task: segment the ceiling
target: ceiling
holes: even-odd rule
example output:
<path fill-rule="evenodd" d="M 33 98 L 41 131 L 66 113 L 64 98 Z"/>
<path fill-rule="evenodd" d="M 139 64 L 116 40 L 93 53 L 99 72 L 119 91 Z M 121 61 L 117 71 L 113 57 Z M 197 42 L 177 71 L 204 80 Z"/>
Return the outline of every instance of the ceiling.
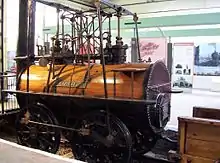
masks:
<path fill-rule="evenodd" d="M 95 8 L 94 0 L 37 0 L 37 2 L 40 2 L 47 5 L 55 7 L 59 7 L 60 9 L 64 9 L 66 8 L 74 10 L 92 11 L 96 11 L 96 6 Z M 116 7 L 117 8 L 122 6 L 116 5 L 118 4 L 108 0 L 100 0 L 101 2 L 101 7 L 104 11 L 111 12 L 115 11 Z M 126 15 L 133 15 L 133 13 L 128 10 L 125 9 L 127 8 L 122 7 L 122 12 Z"/>
<path fill-rule="evenodd" d="M 121 5 L 125 5 L 130 4 L 128 5 L 140 4 L 144 4 L 149 3 L 147 4 L 152 3 L 165 2 L 172 1 L 176 1 L 174 0 L 128 0 L 130 1 L 124 0 L 110 0 L 113 2 Z"/>

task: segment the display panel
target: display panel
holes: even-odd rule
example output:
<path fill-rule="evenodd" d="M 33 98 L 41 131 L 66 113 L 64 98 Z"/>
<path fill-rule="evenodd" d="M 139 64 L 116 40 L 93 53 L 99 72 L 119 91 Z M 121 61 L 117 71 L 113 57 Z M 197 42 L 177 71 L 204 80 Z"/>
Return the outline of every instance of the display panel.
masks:
<path fill-rule="evenodd" d="M 192 90 L 193 80 L 193 73 L 194 49 L 194 43 L 174 43 L 173 50 L 173 59 L 172 78 L 172 83 L 173 87 L 177 87 L 183 89 L 183 91 L 187 92 Z"/>

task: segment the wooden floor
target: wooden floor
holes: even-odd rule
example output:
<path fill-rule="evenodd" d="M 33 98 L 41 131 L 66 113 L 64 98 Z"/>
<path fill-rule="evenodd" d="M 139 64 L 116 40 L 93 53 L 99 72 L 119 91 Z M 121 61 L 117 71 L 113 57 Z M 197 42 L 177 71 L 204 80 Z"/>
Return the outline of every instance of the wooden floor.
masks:
<path fill-rule="evenodd" d="M 15 143 L 10 142 L 2 139 L 0 139 L 0 162 L 3 163 L 82 163 L 84 162 L 73 159 L 64 158 L 60 156 L 52 154 L 38 150 L 25 147 L 19 145 Z"/>

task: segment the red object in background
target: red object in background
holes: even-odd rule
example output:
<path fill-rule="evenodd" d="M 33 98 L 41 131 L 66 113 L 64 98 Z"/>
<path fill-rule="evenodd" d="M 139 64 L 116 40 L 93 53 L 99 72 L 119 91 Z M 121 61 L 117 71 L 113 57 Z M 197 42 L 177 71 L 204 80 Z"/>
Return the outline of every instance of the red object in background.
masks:
<path fill-rule="evenodd" d="M 89 46 L 89 50 L 88 47 L 88 45 L 84 44 L 81 48 L 80 46 L 80 53 L 81 55 L 88 54 L 94 54 L 94 47 L 91 43 Z"/>
<path fill-rule="evenodd" d="M 95 54 L 94 49 L 94 45 L 90 44 L 89 48 L 88 49 L 88 45 L 84 44 L 83 47 L 80 48 L 80 54 L 79 52 L 80 55 L 91 54 Z M 93 61 L 91 58 L 90 63 L 95 63 L 94 60 Z M 89 63 L 85 61 L 84 60 L 84 64 L 86 65 Z"/>

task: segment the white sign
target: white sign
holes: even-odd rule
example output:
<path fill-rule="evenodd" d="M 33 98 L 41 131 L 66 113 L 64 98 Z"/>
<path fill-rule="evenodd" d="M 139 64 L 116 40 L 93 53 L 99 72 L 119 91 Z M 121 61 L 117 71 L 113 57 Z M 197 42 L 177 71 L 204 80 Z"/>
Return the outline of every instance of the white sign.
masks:
<path fill-rule="evenodd" d="M 173 54 L 172 73 L 172 81 L 173 87 L 178 87 L 176 88 L 181 89 L 185 92 L 191 92 L 192 90 L 193 77 L 194 57 L 194 43 L 174 43 L 173 50 Z"/>

